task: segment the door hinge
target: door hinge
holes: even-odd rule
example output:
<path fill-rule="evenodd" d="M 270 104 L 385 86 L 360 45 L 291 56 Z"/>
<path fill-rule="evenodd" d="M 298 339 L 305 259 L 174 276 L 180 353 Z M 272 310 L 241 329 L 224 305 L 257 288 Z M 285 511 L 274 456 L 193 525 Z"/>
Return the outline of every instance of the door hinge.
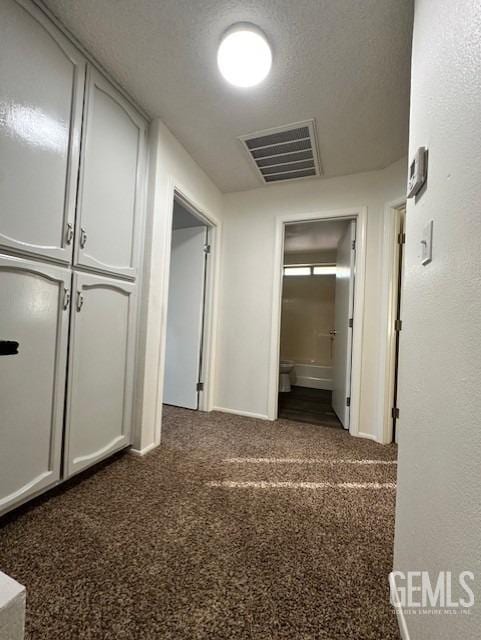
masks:
<path fill-rule="evenodd" d="M 203 391 L 204 389 L 204 383 L 202 382 L 198 382 L 196 386 L 196 390 L 199 391 Z"/>
<path fill-rule="evenodd" d="M 356 240 L 353 240 L 352 243 L 352 250 L 355 250 L 356 248 Z"/>
<path fill-rule="evenodd" d="M 391 413 L 392 418 L 395 419 L 399 419 L 400 411 L 399 413 L 399 408 L 395 407 L 393 407 Z"/>
<path fill-rule="evenodd" d="M 211 253 L 211 246 L 209 244 L 205 244 L 207 245 L 204 245 L 204 253 L 209 254 Z"/>
<path fill-rule="evenodd" d="M 394 328 L 396 332 L 398 332 L 402 330 L 402 320 L 398 319 L 396 319 L 394 324 Z"/>
<path fill-rule="evenodd" d="M 349 407 L 350 407 L 351 402 L 351 398 L 350 397 L 346 397 L 346 406 Z"/>
<path fill-rule="evenodd" d="M 348 322 L 348 326 L 349 328 L 353 328 L 353 318 L 350 318 Z"/>
<path fill-rule="evenodd" d="M 401 245 L 405 244 L 406 238 L 406 234 L 403 232 L 398 234 L 398 244 Z"/>

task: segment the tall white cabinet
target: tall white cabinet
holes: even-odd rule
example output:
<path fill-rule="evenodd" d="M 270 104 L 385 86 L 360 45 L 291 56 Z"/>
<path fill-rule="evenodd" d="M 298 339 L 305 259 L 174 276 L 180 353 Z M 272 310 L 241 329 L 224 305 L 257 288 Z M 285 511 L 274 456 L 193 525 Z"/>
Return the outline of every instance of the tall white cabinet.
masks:
<path fill-rule="evenodd" d="M 18 352 L 0 356 L 0 514 L 131 444 L 132 406 L 139 263 L 142 244 L 146 122 L 122 94 L 90 63 L 65 36 L 30 0 L 1 0 L 0 13 L 0 355 L 5 341 L 18 342 Z"/>

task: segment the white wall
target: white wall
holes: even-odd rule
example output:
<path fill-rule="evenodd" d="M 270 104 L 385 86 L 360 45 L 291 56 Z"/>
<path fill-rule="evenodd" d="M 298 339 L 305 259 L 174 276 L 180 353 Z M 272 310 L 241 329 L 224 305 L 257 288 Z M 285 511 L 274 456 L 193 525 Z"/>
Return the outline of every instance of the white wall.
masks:
<path fill-rule="evenodd" d="M 367 269 L 362 374 L 360 430 L 378 438 L 377 407 L 377 390 L 379 370 L 379 349 L 380 303 L 379 299 L 382 227 L 385 203 L 401 198 L 406 190 L 406 159 L 384 170 L 331 179 L 302 181 L 225 195 L 223 242 L 222 281 L 217 348 L 217 384 L 216 407 L 268 417 L 270 343 L 271 339 L 274 266 L 274 233 L 276 217 L 280 215 L 309 213 L 368 206 L 367 253 Z"/>
<path fill-rule="evenodd" d="M 400 370 L 399 474 L 394 567 L 403 571 L 427 569 L 435 579 L 439 570 L 466 570 L 475 572 L 477 602 L 470 615 L 442 616 L 406 616 L 411 640 L 475 640 L 481 636 L 481 389 L 481 5 L 478 0 L 417 0 L 415 8 L 410 139 L 410 155 L 420 145 L 429 147 L 429 172 L 427 188 L 417 202 L 410 200 L 407 207 L 406 254 Z M 430 220 L 434 221 L 434 261 L 424 268 L 420 262 L 420 244 L 422 228 Z"/>
<path fill-rule="evenodd" d="M 150 171 L 148 191 L 148 210 L 144 270 L 144 302 L 140 327 L 140 356 L 136 400 L 136 413 L 137 431 L 134 441 L 135 450 L 144 451 L 159 443 L 161 414 L 159 410 L 162 397 L 164 348 L 171 231 L 174 188 L 178 189 L 199 211 L 205 213 L 218 225 L 216 244 L 220 249 L 220 233 L 222 213 L 222 195 L 219 190 L 159 119 L 152 122 L 150 129 Z M 213 271 L 215 276 L 219 268 L 215 265 Z"/>
<path fill-rule="evenodd" d="M 0 640 L 24 640 L 25 613 L 26 592 L 24 587 L 5 574 L 0 571 Z"/>

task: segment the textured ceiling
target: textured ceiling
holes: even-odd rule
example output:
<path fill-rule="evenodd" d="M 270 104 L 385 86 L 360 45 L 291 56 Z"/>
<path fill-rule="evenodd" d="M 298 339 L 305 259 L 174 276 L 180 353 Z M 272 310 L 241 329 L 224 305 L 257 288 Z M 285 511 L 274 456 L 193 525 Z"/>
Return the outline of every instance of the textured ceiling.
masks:
<path fill-rule="evenodd" d="M 412 0 L 237 0 L 44 0 L 46 4 L 98 60 L 151 115 L 160 117 L 222 191 L 242 190 L 260 186 L 261 182 L 236 138 L 242 134 L 312 118 L 317 120 L 321 158 L 325 176 L 334 176 L 381 168 L 402 157 L 407 151 Z M 263 84 L 251 89 L 237 89 L 226 84 L 216 69 L 216 49 L 222 32 L 234 22 L 251 21 L 262 28 L 273 46 L 274 58 L 272 72 Z"/>
<path fill-rule="evenodd" d="M 286 254 L 323 251 L 335 251 L 342 236 L 349 222 L 345 221 L 325 220 L 327 221 L 319 221 L 288 224 L 285 227 L 285 237 L 284 248 Z"/>

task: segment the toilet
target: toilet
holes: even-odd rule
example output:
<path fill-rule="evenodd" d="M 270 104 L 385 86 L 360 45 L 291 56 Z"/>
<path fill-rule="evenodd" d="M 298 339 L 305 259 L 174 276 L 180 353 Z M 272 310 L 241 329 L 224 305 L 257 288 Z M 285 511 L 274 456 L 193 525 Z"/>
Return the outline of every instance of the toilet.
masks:
<path fill-rule="evenodd" d="M 295 363 L 289 360 L 280 360 L 279 387 L 279 392 L 282 393 L 291 391 L 290 374 L 294 367 Z"/>

